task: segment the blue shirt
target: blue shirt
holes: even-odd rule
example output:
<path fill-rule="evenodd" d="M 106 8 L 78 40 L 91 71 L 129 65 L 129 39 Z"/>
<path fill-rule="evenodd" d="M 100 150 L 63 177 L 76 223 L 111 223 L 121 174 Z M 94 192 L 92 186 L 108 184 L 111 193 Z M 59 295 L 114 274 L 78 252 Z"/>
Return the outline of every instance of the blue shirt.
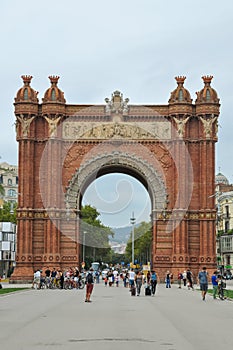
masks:
<path fill-rule="evenodd" d="M 199 272 L 198 279 L 199 277 L 200 284 L 208 284 L 207 272 L 206 271 L 203 271 Z"/>
<path fill-rule="evenodd" d="M 217 280 L 217 276 L 216 275 L 212 275 L 212 284 L 213 286 L 217 286 L 218 284 Z"/>
<path fill-rule="evenodd" d="M 156 273 L 152 273 L 151 275 L 151 279 L 152 281 L 156 281 L 157 280 L 157 276 Z"/>

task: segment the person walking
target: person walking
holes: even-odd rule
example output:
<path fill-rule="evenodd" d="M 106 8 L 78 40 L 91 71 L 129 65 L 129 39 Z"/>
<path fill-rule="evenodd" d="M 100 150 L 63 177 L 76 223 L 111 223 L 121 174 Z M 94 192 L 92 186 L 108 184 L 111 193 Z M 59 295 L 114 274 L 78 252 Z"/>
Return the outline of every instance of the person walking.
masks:
<path fill-rule="evenodd" d="M 129 272 L 129 286 L 130 290 L 134 285 L 135 281 L 135 273 L 132 267 L 131 270 Z"/>
<path fill-rule="evenodd" d="M 177 275 L 178 281 L 178 288 L 182 289 L 181 288 L 181 282 L 183 278 L 183 277 L 182 273 L 178 271 L 178 277 Z"/>
<path fill-rule="evenodd" d="M 183 275 L 183 286 L 186 287 L 187 275 L 186 270 L 184 270 Z"/>
<path fill-rule="evenodd" d="M 32 286 L 31 288 L 36 289 L 40 289 L 40 282 L 41 274 L 40 269 L 36 269 L 38 270 L 35 270 L 34 275 Z"/>
<path fill-rule="evenodd" d="M 148 271 L 146 276 L 147 284 L 150 285 L 151 279 L 151 273 L 152 272 Z"/>
<path fill-rule="evenodd" d="M 141 272 L 142 271 L 138 271 L 138 273 L 137 273 L 135 278 L 136 284 L 137 296 L 141 295 L 140 294 L 143 281 L 143 276 Z"/>
<path fill-rule="evenodd" d="M 171 272 L 167 271 L 165 279 L 166 287 L 167 288 L 171 288 L 171 282 L 170 273 Z"/>
<path fill-rule="evenodd" d="M 156 291 L 157 281 L 157 275 L 155 271 L 153 269 L 151 272 L 151 290 L 152 296 L 154 296 Z"/>
<path fill-rule="evenodd" d="M 200 286 L 201 294 L 202 292 L 202 298 L 204 302 L 206 295 L 208 287 L 208 274 L 206 270 L 206 267 L 203 267 L 202 271 L 199 272 L 198 277 L 199 282 Z"/>
<path fill-rule="evenodd" d="M 217 271 L 215 271 L 212 276 L 211 278 L 213 289 L 213 299 L 217 299 L 216 298 L 218 287 L 218 282 Z"/>
<path fill-rule="evenodd" d="M 94 271 L 93 268 L 90 268 L 90 269 L 86 276 L 86 297 L 85 302 L 91 302 L 90 298 L 93 290 L 94 284 L 94 274 L 93 276 Z"/>
<path fill-rule="evenodd" d="M 189 270 L 191 269 L 187 269 L 187 281 L 188 289 L 192 288 L 190 289 L 194 290 L 193 285 L 193 275 L 191 271 Z"/>

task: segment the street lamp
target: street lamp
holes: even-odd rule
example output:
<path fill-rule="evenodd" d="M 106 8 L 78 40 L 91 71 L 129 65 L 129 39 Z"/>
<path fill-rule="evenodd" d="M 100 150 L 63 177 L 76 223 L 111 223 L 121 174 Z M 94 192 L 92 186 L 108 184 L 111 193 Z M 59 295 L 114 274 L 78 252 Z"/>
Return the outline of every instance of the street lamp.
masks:
<path fill-rule="evenodd" d="M 10 214 L 13 215 L 14 214 L 13 203 L 11 200 L 10 205 Z"/>
<path fill-rule="evenodd" d="M 133 211 L 132 216 L 130 219 L 130 223 L 132 224 L 132 263 L 134 266 L 134 225 L 136 221 L 135 216 L 134 218 L 134 213 Z"/>
<path fill-rule="evenodd" d="M 87 232 L 85 231 L 83 231 L 83 253 L 82 251 L 83 257 L 83 262 L 85 262 L 85 236 Z"/>

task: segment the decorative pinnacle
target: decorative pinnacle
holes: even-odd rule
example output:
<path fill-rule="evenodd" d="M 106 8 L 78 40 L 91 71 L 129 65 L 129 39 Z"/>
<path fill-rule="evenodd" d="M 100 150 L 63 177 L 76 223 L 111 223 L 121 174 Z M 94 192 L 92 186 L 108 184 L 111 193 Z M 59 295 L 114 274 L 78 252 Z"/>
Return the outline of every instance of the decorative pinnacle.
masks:
<path fill-rule="evenodd" d="M 25 85 L 30 85 L 31 79 L 34 78 L 30 75 L 22 75 L 21 78 L 22 78 Z"/>
<path fill-rule="evenodd" d="M 186 78 L 185 76 L 178 76 L 176 77 L 175 78 L 177 82 L 179 86 L 180 84 L 183 85 Z"/>
<path fill-rule="evenodd" d="M 207 76 L 209 75 L 205 76 L 202 76 L 202 78 L 205 84 L 210 84 L 213 78 L 213 76 Z"/>
<path fill-rule="evenodd" d="M 50 81 L 52 85 L 57 85 L 57 83 L 60 77 L 58 76 L 49 76 Z"/>

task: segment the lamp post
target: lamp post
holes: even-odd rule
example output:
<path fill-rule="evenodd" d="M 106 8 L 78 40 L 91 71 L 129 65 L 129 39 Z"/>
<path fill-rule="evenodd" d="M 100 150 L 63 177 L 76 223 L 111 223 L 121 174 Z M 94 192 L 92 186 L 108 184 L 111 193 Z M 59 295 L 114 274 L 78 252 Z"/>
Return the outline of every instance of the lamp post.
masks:
<path fill-rule="evenodd" d="M 134 216 L 134 211 L 132 214 L 132 218 L 131 216 L 130 221 L 132 225 L 132 263 L 134 266 L 134 225 L 136 221 L 135 217 Z"/>
<path fill-rule="evenodd" d="M 13 215 L 14 214 L 13 203 L 11 200 L 10 205 L 10 214 Z"/>
<path fill-rule="evenodd" d="M 85 262 L 85 239 L 86 231 L 83 231 L 83 253 L 82 251 L 83 257 L 83 262 Z"/>

